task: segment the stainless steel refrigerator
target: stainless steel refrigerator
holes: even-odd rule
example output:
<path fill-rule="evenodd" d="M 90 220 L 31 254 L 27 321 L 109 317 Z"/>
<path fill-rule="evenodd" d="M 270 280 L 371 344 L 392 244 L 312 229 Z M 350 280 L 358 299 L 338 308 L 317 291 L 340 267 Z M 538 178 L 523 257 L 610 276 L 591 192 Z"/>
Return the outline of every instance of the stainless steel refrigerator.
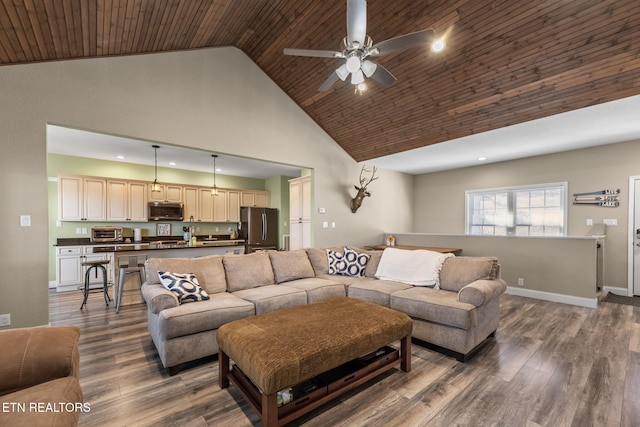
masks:
<path fill-rule="evenodd" d="M 239 237 L 245 240 L 245 253 L 250 253 L 259 250 L 277 250 L 278 240 L 278 213 L 277 209 L 269 208 L 247 207 L 242 207 L 240 214 L 241 223 L 239 229 Z"/>

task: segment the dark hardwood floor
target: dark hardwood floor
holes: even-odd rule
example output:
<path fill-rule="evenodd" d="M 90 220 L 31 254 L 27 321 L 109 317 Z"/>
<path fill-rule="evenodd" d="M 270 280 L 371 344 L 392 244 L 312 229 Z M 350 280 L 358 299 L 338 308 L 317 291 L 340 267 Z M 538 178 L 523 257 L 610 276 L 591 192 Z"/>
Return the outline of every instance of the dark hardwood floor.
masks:
<path fill-rule="evenodd" d="M 605 302 L 592 309 L 507 295 L 503 295 L 501 324 L 495 337 L 466 365 L 414 344 L 412 348 L 412 370 L 409 374 L 395 370 L 305 417 L 292 425 L 323 426 L 640 426 L 640 308 Z M 233 387 L 221 391 L 217 384 L 217 357 L 212 357 L 186 367 L 173 377 L 168 376 L 162 367 L 146 327 L 146 308 L 143 304 L 123 307 L 117 315 L 112 305 L 106 309 L 101 295 L 90 295 L 87 309 L 79 311 L 83 295 L 75 293 L 50 294 L 50 319 L 52 325 L 78 325 L 81 329 L 80 352 L 82 389 L 92 410 L 81 415 L 81 426 L 259 426 L 259 420 Z"/>

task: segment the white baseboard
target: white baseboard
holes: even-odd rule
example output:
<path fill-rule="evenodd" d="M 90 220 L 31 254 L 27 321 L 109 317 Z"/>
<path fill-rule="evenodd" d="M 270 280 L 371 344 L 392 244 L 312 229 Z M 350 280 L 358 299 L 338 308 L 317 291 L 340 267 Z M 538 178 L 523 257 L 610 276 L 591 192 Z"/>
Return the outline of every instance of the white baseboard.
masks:
<path fill-rule="evenodd" d="M 50 290 L 51 289 L 55 289 L 57 286 L 55 281 L 50 281 L 48 286 Z"/>
<path fill-rule="evenodd" d="M 542 291 L 512 287 L 508 286 L 505 293 L 512 295 L 527 297 L 548 301 L 556 302 L 591 308 L 597 308 L 597 298 L 590 299 L 590 298 L 579 297 L 553 293 Z"/>
<path fill-rule="evenodd" d="M 631 296 L 628 294 L 628 290 L 627 288 L 623 288 L 607 286 L 603 286 L 603 293 L 610 293 L 621 296 Z"/>

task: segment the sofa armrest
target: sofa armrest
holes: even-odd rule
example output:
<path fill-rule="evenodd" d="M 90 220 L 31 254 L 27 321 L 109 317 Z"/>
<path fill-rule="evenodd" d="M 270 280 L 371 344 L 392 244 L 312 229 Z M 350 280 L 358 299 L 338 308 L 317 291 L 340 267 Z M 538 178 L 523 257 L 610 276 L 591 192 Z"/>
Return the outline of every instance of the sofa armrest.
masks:
<path fill-rule="evenodd" d="M 2 395 L 56 379 L 71 376 L 78 378 L 79 372 L 79 355 L 78 344 L 80 333 L 79 328 L 74 326 L 54 327 L 38 327 L 11 329 L 0 331 L 0 386 L 0 395 Z"/>
<path fill-rule="evenodd" d="M 142 293 L 148 308 L 152 313 L 157 314 L 166 309 L 179 306 L 179 302 L 177 296 L 172 292 L 165 288 L 161 284 L 144 282 L 141 288 Z"/>
<path fill-rule="evenodd" d="M 505 281 L 501 279 L 488 280 L 484 279 L 475 281 L 463 287 L 458 293 L 458 301 L 471 304 L 478 307 L 498 297 L 505 292 L 507 286 Z"/>

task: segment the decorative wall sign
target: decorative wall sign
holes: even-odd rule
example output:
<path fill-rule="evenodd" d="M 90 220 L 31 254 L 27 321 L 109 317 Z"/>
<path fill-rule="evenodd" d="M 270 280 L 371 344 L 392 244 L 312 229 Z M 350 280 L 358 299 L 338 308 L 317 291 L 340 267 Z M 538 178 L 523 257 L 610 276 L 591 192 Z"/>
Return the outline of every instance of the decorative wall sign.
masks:
<path fill-rule="evenodd" d="M 167 223 L 158 223 L 156 227 L 156 235 L 159 236 L 171 236 L 171 224 Z"/>
<path fill-rule="evenodd" d="M 604 207 L 619 207 L 619 197 L 620 189 L 606 189 L 592 192 L 574 193 L 573 198 L 574 196 L 573 205 L 588 205 Z"/>

